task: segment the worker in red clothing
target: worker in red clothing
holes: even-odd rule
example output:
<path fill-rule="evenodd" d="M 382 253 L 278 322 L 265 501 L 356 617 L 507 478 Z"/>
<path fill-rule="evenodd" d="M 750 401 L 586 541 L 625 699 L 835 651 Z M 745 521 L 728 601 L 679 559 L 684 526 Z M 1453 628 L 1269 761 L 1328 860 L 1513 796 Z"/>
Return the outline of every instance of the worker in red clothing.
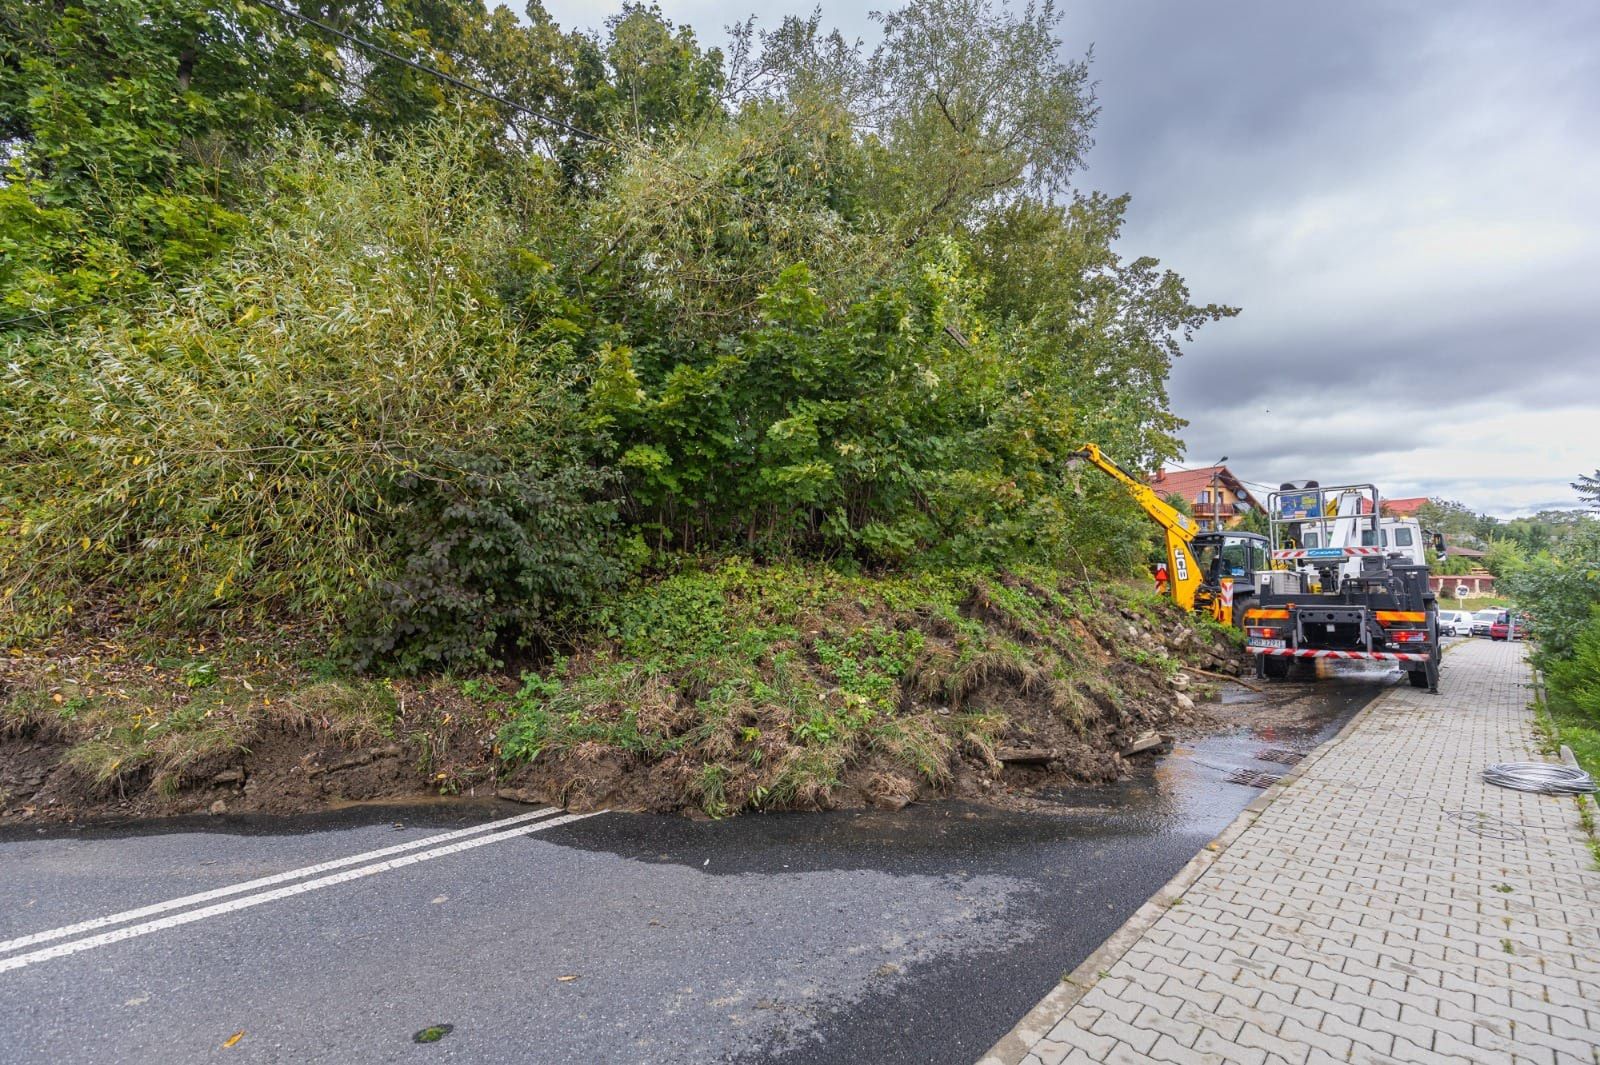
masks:
<path fill-rule="evenodd" d="M 1155 568 L 1154 577 L 1156 585 L 1156 591 L 1159 593 L 1166 593 L 1169 585 L 1169 578 L 1167 566 L 1165 562 L 1159 562 Z"/>

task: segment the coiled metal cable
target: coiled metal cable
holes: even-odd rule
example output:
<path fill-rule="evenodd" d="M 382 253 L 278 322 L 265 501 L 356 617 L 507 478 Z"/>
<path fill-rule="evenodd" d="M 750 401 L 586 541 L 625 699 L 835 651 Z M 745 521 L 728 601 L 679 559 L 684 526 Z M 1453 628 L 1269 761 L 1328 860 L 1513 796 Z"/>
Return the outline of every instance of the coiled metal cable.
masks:
<path fill-rule="evenodd" d="M 1491 765 L 1482 772 L 1485 782 L 1512 789 L 1546 794 L 1571 795 L 1595 793 L 1597 787 L 1591 775 L 1578 767 L 1537 762 L 1511 762 Z"/>

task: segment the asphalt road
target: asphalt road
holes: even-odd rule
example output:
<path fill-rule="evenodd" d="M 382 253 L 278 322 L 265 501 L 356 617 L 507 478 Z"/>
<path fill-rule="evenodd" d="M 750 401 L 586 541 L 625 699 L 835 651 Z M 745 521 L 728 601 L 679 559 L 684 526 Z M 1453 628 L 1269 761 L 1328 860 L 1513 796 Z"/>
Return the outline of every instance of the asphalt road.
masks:
<path fill-rule="evenodd" d="M 0 1064 L 141 1062 L 510 1062 L 972 1062 L 1259 793 L 1224 778 L 1238 767 L 1281 773 L 1285 767 L 1253 757 L 1265 748 L 1311 749 L 1383 687 L 1373 680 L 1301 686 L 1299 724 L 1215 736 L 1178 751 L 1115 787 L 1065 792 L 1028 813 L 952 803 L 901 810 L 748 816 L 717 822 L 610 813 L 572 820 L 511 805 L 354 810 L 297 820 L 222 818 L 107 828 L 0 832 Z M 424 1028 L 449 1025 L 437 1042 L 414 1041 Z"/>

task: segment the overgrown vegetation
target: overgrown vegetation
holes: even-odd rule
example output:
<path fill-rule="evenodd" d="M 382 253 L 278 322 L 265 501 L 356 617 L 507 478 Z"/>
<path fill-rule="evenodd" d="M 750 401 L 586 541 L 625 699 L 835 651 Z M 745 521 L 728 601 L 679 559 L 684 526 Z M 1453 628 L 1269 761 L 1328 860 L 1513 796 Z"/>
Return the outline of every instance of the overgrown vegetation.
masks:
<path fill-rule="evenodd" d="M 1068 190 L 1096 113 L 1084 63 L 1060 61 L 1051 7 L 1010 11 L 975 0 L 923 0 L 883 17 L 884 44 L 870 53 L 795 18 L 766 33 L 740 27 L 726 56 L 648 8 L 628 7 L 601 35 L 561 34 L 536 6 L 526 26 L 470 3 L 344 11 L 342 21 L 383 43 L 412 30 L 403 51 L 473 76 L 573 126 L 566 130 L 450 89 L 245 3 L 91 0 L 6 21 L 2 86 L 12 153 L 0 302 L 22 313 L 7 322 L 0 460 L 10 471 L 0 501 L 0 619 L 24 638 L 109 616 L 148 627 L 200 632 L 247 617 L 309 623 L 336 637 L 352 662 L 414 669 L 500 660 L 574 619 L 654 551 L 829 559 L 846 569 L 1064 563 L 1117 570 L 1142 556 L 1142 523 L 1108 487 L 1068 480 L 1059 456 L 1089 436 L 1135 466 L 1177 453 L 1163 379 L 1183 336 L 1229 309 L 1192 305 L 1179 278 L 1111 251 L 1126 201 Z"/>
<path fill-rule="evenodd" d="M 305 657 L 303 642 L 255 631 L 169 653 L 158 645 L 75 644 L 73 656 L 15 649 L 0 662 L 0 739 L 9 753 L 0 766 L 0 811 L 19 816 L 75 816 L 104 804 L 149 813 L 208 808 L 295 809 L 332 800 L 405 797 L 424 787 L 448 794 L 504 790 L 527 800 L 727 814 L 750 808 L 812 808 L 868 802 L 895 807 L 916 799 L 1111 779 L 1124 769 L 1119 752 L 1137 736 L 1190 721 L 1174 679 L 1185 665 L 1219 666 L 1231 653 L 1227 644 L 1147 590 L 1113 582 L 1067 583 L 1051 572 L 966 571 L 878 577 L 847 576 L 823 567 L 732 561 L 692 565 L 613 598 L 599 611 L 598 632 L 539 672 L 373 679 L 350 676 L 334 662 Z"/>
<path fill-rule="evenodd" d="M 291 618 L 336 631 L 354 617 L 363 625 L 351 650 L 365 660 L 384 652 L 413 667 L 482 660 L 511 629 L 522 634 L 554 604 L 578 608 L 619 576 L 610 483 L 564 375 L 571 375 L 568 341 L 525 314 L 515 323 L 496 289 L 517 232 L 464 161 L 468 147 L 457 133 L 430 130 L 387 159 L 361 143 L 330 151 L 312 142 L 279 161 L 275 178 L 294 199 L 263 232 L 232 249 L 218 266 L 133 316 L 15 344 L 3 380 L 11 418 L 5 437 L 9 470 L 0 564 L 7 576 L 7 608 L 25 636 L 45 632 L 101 600 L 155 627 Z"/>
<path fill-rule="evenodd" d="M 1121 689 L 1068 675 L 1095 605 L 1064 592 L 1061 577 L 1130 573 L 1147 556 L 1148 522 L 1114 486 L 1068 474 L 1063 454 L 1091 438 L 1129 467 L 1154 466 L 1182 450 L 1164 389 L 1168 369 L 1196 328 L 1235 311 L 1193 301 L 1179 276 L 1114 251 L 1128 200 L 1074 187 L 1097 114 L 1086 60 L 1065 59 L 1052 5 L 1007 8 L 985 0 L 918 0 L 880 16 L 882 45 L 865 50 L 809 19 L 735 26 L 721 50 L 647 6 L 628 5 L 599 32 L 562 32 L 535 2 L 524 21 L 474 0 L 319 8 L 336 26 L 500 96 L 479 96 L 245 0 L 69 0 L 0 18 L 0 487 L 0 638 L 26 652 L 80 640 L 132 638 L 175 649 L 242 632 L 283 631 L 336 663 L 336 675 L 297 694 L 328 722 L 370 679 L 487 671 L 479 723 L 511 714 L 500 741 L 512 759 L 556 763 L 604 748 L 663 765 L 692 737 L 719 753 L 691 767 L 705 809 L 820 801 L 868 751 L 936 785 L 962 751 L 985 750 L 1015 722 L 967 703 L 988 670 L 1061 697 L 1061 722 Z M 90 778 L 119 787 L 137 773 L 174 781 L 257 738 L 264 707 L 224 684 L 197 685 L 167 706 L 93 702 L 72 758 Z M 999 636 L 967 611 L 976 594 L 1017 632 Z M 50 731 L 38 708 L 14 712 L 14 730 Z M 494 678 L 537 669 L 510 701 Z M 1139 669 L 1172 671 L 1146 649 Z"/>
<path fill-rule="evenodd" d="M 1544 674 L 1548 696 L 1548 707 L 1558 732 L 1557 742 L 1569 745 L 1580 762 L 1593 773 L 1600 774 L 1600 521 L 1590 516 L 1577 523 L 1556 548 L 1522 561 L 1502 578 L 1501 586 L 1517 608 L 1530 614 L 1535 641 L 1532 659 Z"/>

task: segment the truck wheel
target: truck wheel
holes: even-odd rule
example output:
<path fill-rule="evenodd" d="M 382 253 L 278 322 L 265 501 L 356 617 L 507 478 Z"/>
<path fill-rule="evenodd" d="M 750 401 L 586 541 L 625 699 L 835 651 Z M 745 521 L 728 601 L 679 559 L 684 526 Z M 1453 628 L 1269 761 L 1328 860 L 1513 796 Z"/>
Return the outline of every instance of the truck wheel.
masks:
<path fill-rule="evenodd" d="M 1429 687 L 1427 674 L 1426 670 L 1416 670 L 1408 672 L 1408 677 L 1410 685 L 1415 688 L 1425 688 Z"/>
<path fill-rule="evenodd" d="M 1265 678 L 1278 680 L 1287 679 L 1292 662 L 1287 658 L 1265 655 L 1260 655 L 1259 660 L 1260 666 L 1258 675 Z"/>

